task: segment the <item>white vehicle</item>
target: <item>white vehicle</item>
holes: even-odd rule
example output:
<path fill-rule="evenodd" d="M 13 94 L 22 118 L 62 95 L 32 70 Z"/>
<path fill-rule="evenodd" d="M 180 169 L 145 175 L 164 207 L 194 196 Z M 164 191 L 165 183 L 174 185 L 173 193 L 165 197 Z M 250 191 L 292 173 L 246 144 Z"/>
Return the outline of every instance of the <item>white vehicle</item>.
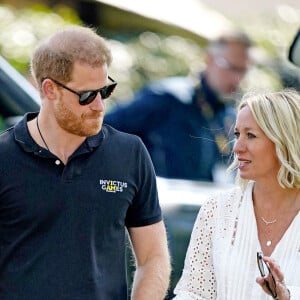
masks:
<path fill-rule="evenodd" d="M 291 62 L 295 64 L 295 65 L 300 67 L 300 30 L 299 28 L 298 32 L 295 37 L 290 47 L 288 57 Z"/>

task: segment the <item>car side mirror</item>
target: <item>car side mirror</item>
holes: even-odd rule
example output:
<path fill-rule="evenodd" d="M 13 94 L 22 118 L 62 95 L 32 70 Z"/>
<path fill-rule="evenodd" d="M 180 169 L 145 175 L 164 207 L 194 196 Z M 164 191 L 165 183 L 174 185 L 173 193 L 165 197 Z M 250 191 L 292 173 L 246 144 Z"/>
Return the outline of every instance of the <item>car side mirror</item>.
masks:
<path fill-rule="evenodd" d="M 300 30 L 299 28 L 298 32 L 294 38 L 294 39 L 291 45 L 290 46 L 288 56 L 289 61 L 295 64 L 295 65 L 300 67 Z"/>

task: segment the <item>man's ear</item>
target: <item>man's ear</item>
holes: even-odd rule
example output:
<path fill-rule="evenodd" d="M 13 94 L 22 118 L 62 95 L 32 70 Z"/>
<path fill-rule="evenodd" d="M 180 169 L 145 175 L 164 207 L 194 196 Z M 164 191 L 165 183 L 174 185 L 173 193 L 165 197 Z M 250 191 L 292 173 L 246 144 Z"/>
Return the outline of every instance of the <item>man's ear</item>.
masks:
<path fill-rule="evenodd" d="M 300 67 L 300 30 L 299 28 L 298 32 L 294 38 L 291 45 L 290 46 L 288 56 L 289 61 Z"/>
<path fill-rule="evenodd" d="M 45 79 L 42 84 L 42 89 L 44 96 L 50 100 L 53 100 L 57 98 L 57 88 L 54 82 L 53 83 L 51 79 Z"/>

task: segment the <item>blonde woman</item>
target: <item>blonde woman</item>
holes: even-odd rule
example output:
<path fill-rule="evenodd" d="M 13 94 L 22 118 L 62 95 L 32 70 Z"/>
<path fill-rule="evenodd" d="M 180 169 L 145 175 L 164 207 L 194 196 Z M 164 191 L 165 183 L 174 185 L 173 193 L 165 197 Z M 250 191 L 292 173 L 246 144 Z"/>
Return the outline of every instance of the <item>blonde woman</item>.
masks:
<path fill-rule="evenodd" d="M 300 189 L 300 96 L 296 91 L 284 90 L 280 92 L 253 94 L 245 95 L 239 105 L 235 128 L 234 161 L 230 168 L 238 170 L 237 178 L 239 186 L 229 191 L 210 197 L 201 209 L 194 226 L 182 276 L 175 289 L 176 299 L 211 299 L 230 300 L 253 299 L 257 300 L 278 299 L 300 299 Z"/>

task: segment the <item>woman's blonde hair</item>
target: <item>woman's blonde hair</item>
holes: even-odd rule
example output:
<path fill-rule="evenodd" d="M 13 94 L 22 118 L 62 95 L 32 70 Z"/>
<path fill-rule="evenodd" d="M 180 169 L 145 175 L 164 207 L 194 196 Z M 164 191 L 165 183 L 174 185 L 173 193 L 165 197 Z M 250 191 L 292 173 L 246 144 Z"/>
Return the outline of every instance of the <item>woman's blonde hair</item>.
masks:
<path fill-rule="evenodd" d="M 252 113 L 254 118 L 258 125 L 270 140 L 274 143 L 277 156 L 281 165 L 277 177 L 279 184 L 284 188 L 300 188 L 300 95 L 297 91 L 290 89 L 286 89 L 279 92 L 249 93 L 244 96 L 238 106 L 237 111 L 238 112 L 247 105 Z M 249 180 L 245 180 L 241 178 L 238 170 L 237 175 L 237 182 L 244 188 L 247 184 Z M 238 162 L 236 155 L 234 153 L 234 159 L 232 164 L 230 165 L 229 170 L 237 170 Z"/>

